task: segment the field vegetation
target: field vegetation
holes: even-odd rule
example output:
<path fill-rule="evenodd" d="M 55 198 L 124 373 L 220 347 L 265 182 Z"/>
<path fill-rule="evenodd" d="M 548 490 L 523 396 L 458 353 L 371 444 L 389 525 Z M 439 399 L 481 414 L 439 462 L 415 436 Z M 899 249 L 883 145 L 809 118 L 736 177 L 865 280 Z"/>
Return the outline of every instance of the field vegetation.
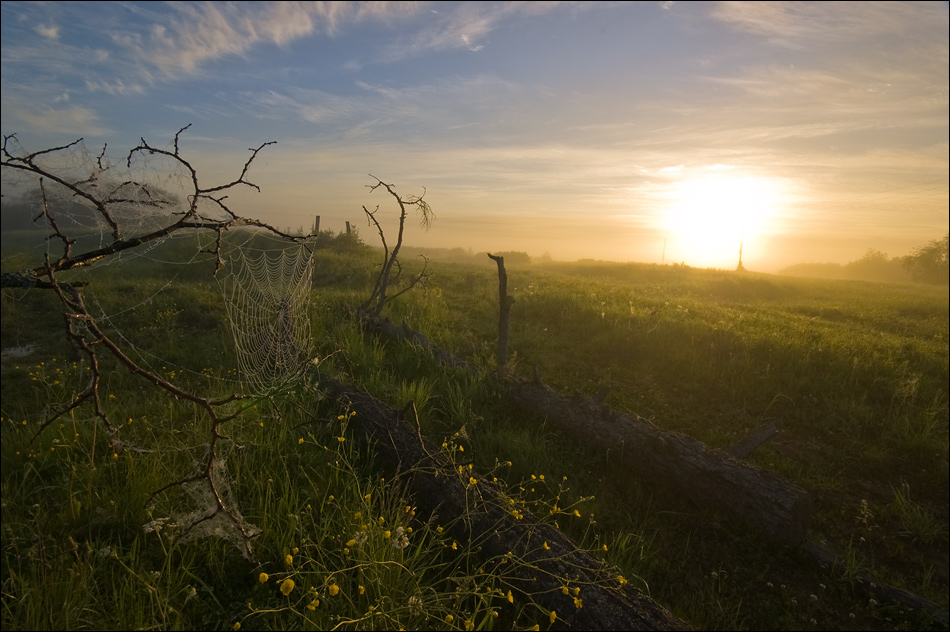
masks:
<path fill-rule="evenodd" d="M 536 371 L 556 390 L 591 395 L 608 386 L 607 404 L 722 449 L 770 420 L 781 430 L 748 458 L 813 493 L 816 508 L 810 536 L 840 556 L 834 568 L 822 569 L 799 550 L 776 547 L 748 529 L 621 468 L 614 458 L 559 436 L 539 417 L 517 412 L 507 402 L 493 369 L 499 292 L 494 262 L 429 262 L 427 283 L 388 305 L 385 315 L 421 331 L 474 368 L 448 368 L 423 349 L 364 331 L 352 314 L 373 288 L 381 254 L 352 235 L 319 234 L 316 245 L 310 316 L 320 371 L 365 390 L 400 410 L 413 401 L 421 430 L 464 469 L 504 484 L 523 507 L 556 525 L 677 616 L 703 629 L 914 629 L 934 625 L 933 616 L 875 598 L 856 579 L 861 571 L 948 608 L 948 293 L 945 287 L 817 280 L 667 266 L 595 262 L 529 264 L 508 270 L 512 306 L 509 365 L 514 376 L 528 378 Z M 83 406 L 45 424 L 86 385 L 90 368 L 64 338 L 60 303 L 49 290 L 3 289 L 2 302 L 3 629 L 414 629 L 548 629 L 560 621 L 507 583 L 504 567 L 479 563 L 477 541 L 457 541 L 437 517 L 418 515 L 403 472 L 385 471 L 347 426 L 353 412 L 327 398 L 308 377 L 275 393 L 236 403 L 219 463 L 226 471 L 225 498 L 254 531 L 251 556 L 220 521 L 191 526 L 209 504 L 199 485 L 168 485 L 194 473 L 208 438 L 208 421 L 192 404 L 176 400 L 114 364 L 102 368 L 102 408 L 122 426 L 117 442 Z M 88 280 L 88 295 L 136 360 L 176 385 L 213 397 L 244 391 L 221 291 L 211 275 L 215 263 L 187 237 L 171 239 L 140 257 L 72 274 L 69 281 Z M 28 233 L 3 231 L 3 272 L 26 268 L 35 239 Z M 583 586 L 563 586 L 583 608 Z M 246 247 L 267 248 L 267 240 L 250 240 Z"/>

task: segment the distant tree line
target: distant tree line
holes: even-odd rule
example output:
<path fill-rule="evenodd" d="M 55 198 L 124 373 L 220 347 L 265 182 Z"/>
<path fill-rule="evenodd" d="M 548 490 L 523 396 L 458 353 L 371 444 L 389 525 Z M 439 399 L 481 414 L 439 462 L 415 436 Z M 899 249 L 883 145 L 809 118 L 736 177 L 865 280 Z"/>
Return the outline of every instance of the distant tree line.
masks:
<path fill-rule="evenodd" d="M 850 280 L 857 280 L 898 283 L 916 282 L 940 285 L 950 285 L 950 262 L 948 262 L 948 241 L 950 237 L 950 232 L 941 239 L 932 241 L 915 249 L 911 254 L 901 257 L 889 258 L 887 253 L 871 248 L 859 259 L 846 264 L 824 263 L 819 264 L 807 263 L 796 264 L 783 269 L 778 273 L 785 275 Z"/>

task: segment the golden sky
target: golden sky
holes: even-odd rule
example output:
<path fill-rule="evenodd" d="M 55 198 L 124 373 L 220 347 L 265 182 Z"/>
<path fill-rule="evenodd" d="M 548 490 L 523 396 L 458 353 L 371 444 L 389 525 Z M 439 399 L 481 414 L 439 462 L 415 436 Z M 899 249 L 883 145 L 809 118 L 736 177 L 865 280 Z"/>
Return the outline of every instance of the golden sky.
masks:
<path fill-rule="evenodd" d="M 252 148 L 271 140 L 250 174 L 263 193 L 234 195 L 236 211 L 283 226 L 310 226 L 318 213 L 324 229 L 341 230 L 348 219 L 372 242 L 360 208 L 390 201 L 365 189 L 371 172 L 406 194 L 426 193 L 438 219 L 428 233 L 413 227 L 407 243 L 487 251 L 516 250 L 563 259 L 591 258 L 735 268 L 741 240 L 745 267 L 769 272 L 797 262 L 848 262 L 872 248 L 898 257 L 948 231 L 948 7 L 946 3 L 761 2 L 405 3 L 2 3 L 2 129 L 32 151 L 82 138 L 91 151 L 106 143 L 117 160 L 142 137 L 157 146 L 169 143 L 178 129 L 192 123 L 180 146 L 207 182 L 232 179 Z"/>

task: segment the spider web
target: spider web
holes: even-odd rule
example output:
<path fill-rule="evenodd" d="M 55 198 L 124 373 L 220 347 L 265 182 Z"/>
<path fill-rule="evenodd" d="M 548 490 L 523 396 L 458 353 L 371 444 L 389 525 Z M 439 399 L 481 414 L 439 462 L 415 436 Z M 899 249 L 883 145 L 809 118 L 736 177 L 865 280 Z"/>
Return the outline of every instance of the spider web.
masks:
<path fill-rule="evenodd" d="M 284 386 L 296 379 L 312 359 L 312 333 L 309 315 L 313 261 L 312 253 L 304 244 L 274 252 L 265 250 L 254 252 L 243 249 L 235 251 L 232 257 L 232 274 L 222 281 L 229 321 L 240 369 L 246 381 L 255 393 L 264 393 Z"/>

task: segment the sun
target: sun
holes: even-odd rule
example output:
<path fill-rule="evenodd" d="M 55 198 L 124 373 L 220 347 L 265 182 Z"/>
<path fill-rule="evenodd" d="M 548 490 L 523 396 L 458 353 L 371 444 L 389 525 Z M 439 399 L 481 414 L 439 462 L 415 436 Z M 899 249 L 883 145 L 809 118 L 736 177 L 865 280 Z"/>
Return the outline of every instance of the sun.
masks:
<path fill-rule="evenodd" d="M 666 236 L 665 260 L 703 267 L 735 268 L 739 260 L 741 245 L 753 242 L 762 235 L 775 211 L 779 196 L 779 187 L 774 181 L 760 177 L 711 176 L 674 183 L 664 218 L 663 228 Z"/>

